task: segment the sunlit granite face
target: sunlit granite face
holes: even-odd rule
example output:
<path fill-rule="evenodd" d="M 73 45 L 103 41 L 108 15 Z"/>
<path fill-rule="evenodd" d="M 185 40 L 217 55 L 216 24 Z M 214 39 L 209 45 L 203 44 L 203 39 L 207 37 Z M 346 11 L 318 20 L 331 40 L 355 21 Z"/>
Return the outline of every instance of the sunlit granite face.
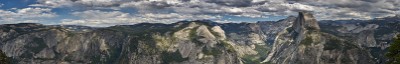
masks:
<path fill-rule="evenodd" d="M 400 27 L 400 22 L 392 21 L 394 18 L 367 21 L 359 20 L 325 21 L 317 22 L 310 12 L 300 12 L 298 17 L 291 16 L 285 19 L 276 22 L 262 21 L 255 23 L 217 23 L 206 20 L 188 21 L 183 21 L 171 24 L 149 23 L 144 23 L 132 25 L 122 25 L 109 27 L 97 28 L 82 26 L 66 25 L 62 26 L 54 25 L 45 25 L 29 23 L 11 24 L 0 25 L 0 45 L 1 49 L 8 57 L 12 57 L 13 62 L 18 64 L 35 63 L 47 64 L 68 63 L 76 64 L 97 63 L 121 63 L 144 64 L 175 63 L 181 63 L 185 64 L 192 63 L 219 63 L 223 64 L 258 63 L 274 63 L 283 64 L 298 63 L 309 64 L 338 63 L 363 64 L 368 63 L 381 63 L 385 60 L 380 53 L 372 53 L 375 52 L 383 52 L 391 41 L 394 34 L 398 34 L 400 30 L 392 30 Z"/>

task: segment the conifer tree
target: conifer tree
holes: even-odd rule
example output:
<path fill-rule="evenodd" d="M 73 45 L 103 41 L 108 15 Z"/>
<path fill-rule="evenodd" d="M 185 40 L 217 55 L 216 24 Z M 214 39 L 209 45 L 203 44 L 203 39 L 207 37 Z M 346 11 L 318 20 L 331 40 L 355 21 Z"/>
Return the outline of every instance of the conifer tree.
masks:
<path fill-rule="evenodd" d="M 386 63 L 389 64 L 400 64 L 400 34 L 398 35 L 397 36 L 397 37 L 393 39 L 394 41 L 395 42 L 391 43 L 387 53 L 386 52 L 386 57 L 390 60 Z"/>

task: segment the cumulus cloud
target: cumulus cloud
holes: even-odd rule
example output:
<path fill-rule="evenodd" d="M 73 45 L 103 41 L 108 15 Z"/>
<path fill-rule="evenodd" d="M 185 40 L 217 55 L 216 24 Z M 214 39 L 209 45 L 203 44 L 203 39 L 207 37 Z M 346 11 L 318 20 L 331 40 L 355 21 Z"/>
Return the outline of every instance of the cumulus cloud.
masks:
<path fill-rule="evenodd" d="M 256 11 L 254 6 L 252 5 L 260 5 L 267 1 L 247 0 L 240 1 L 234 0 L 38 0 L 39 4 L 33 4 L 29 6 L 33 6 L 42 7 L 61 8 L 65 7 L 74 8 L 88 9 L 97 8 L 107 8 L 119 10 L 121 8 L 132 8 L 136 10 L 140 13 L 170 13 L 189 14 L 206 14 L 227 15 L 241 16 L 252 17 L 262 17 L 263 13 L 257 10 Z"/>
<path fill-rule="evenodd" d="M 370 19 L 375 17 L 379 17 L 392 16 L 400 13 L 395 13 L 399 11 L 400 11 L 400 4 L 399 6 L 400 0 L 288 0 L 286 1 L 291 1 L 301 3 L 308 5 L 318 7 L 322 9 L 320 10 L 315 10 L 313 11 L 320 13 L 325 14 L 327 15 L 319 15 L 326 17 L 323 19 Z"/>
<path fill-rule="evenodd" d="M 318 7 L 312 6 L 299 3 L 287 3 L 280 2 L 276 3 L 270 3 L 259 6 L 258 6 L 256 10 L 264 12 L 267 12 L 268 15 L 278 16 L 287 15 L 293 15 L 300 11 L 311 11 L 322 10 Z"/>
<path fill-rule="evenodd" d="M 178 20 L 191 19 L 199 18 L 200 19 L 205 19 L 210 18 L 216 15 L 227 15 L 245 17 L 251 17 L 253 18 L 258 17 L 279 16 L 283 16 L 296 15 L 298 11 L 309 11 L 314 12 L 317 19 L 322 20 L 354 19 L 371 19 L 376 17 L 380 17 L 391 16 L 399 13 L 400 7 L 400 0 L 38 0 L 38 4 L 32 4 L 31 6 L 45 7 L 56 8 L 62 8 L 66 7 L 75 8 L 89 9 L 89 11 L 84 11 L 73 13 L 74 16 L 78 16 L 82 19 L 67 19 L 63 20 L 63 24 L 77 24 L 80 22 L 88 23 L 92 25 L 97 23 L 91 23 L 90 21 L 107 24 L 114 25 L 130 23 L 147 22 L 158 22 L 163 21 L 163 23 L 166 23 Z M 106 12 L 102 11 L 95 11 L 90 8 L 103 8 L 118 9 L 125 8 L 137 10 L 137 13 L 125 13 L 117 11 Z M 79 15 L 84 13 L 85 15 Z M 92 16 L 84 16 L 86 15 L 90 15 Z M 111 21 L 117 21 L 115 22 L 109 22 Z"/>
<path fill-rule="evenodd" d="M 5 10 L 0 10 L 0 20 L 1 24 L 19 23 L 24 22 L 41 22 L 46 21 L 51 18 L 53 18 L 57 16 L 58 16 L 58 15 L 50 11 L 52 10 L 48 8 L 24 8 L 22 9 Z"/>
<path fill-rule="evenodd" d="M 204 0 L 205 2 L 218 4 L 221 5 L 229 6 L 240 7 L 247 7 L 252 5 L 252 0 Z"/>
<path fill-rule="evenodd" d="M 133 7 L 139 10 L 139 13 L 145 14 L 160 13 L 170 13 L 170 12 L 187 15 L 208 15 L 212 16 L 219 15 L 227 15 L 244 17 L 248 17 L 252 18 L 259 17 L 266 17 L 263 12 L 256 10 L 256 8 L 255 6 L 249 7 L 238 7 L 226 6 L 213 3 L 209 3 L 201 0 L 181 1 L 177 1 L 169 2 L 172 0 L 168 0 L 162 1 L 164 0 L 160 0 L 156 1 L 148 1 L 132 2 L 126 3 L 121 5 L 121 7 Z M 257 3 L 262 2 L 264 1 L 253 1 L 253 3 Z M 142 5 L 145 4 L 147 5 Z"/>
<path fill-rule="evenodd" d="M 32 4 L 32 6 L 42 6 L 55 7 L 53 8 L 58 7 L 64 7 L 79 6 L 97 7 L 104 7 L 119 6 L 119 4 L 120 4 L 124 2 L 133 1 L 135 0 L 38 0 L 36 1 L 40 4 Z"/>
<path fill-rule="evenodd" d="M 63 19 L 61 23 L 59 24 L 70 25 L 81 25 L 99 27 L 104 27 L 116 25 L 126 25 L 140 23 L 146 22 L 151 23 L 170 23 L 185 20 L 192 20 L 211 19 L 218 19 L 222 17 L 218 16 L 200 15 L 198 15 L 178 14 L 178 13 L 158 14 L 148 13 L 150 14 L 133 14 L 116 11 L 106 12 L 108 11 L 92 10 L 87 10 L 89 11 L 77 12 L 72 13 L 72 15 L 80 17 L 80 19 Z"/>

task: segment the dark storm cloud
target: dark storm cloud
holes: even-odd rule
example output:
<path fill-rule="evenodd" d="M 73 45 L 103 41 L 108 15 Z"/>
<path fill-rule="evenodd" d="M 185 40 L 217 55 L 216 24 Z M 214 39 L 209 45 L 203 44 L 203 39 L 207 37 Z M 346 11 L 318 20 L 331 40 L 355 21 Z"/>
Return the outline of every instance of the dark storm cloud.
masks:
<path fill-rule="evenodd" d="M 150 8 L 160 9 L 164 9 L 163 8 L 174 6 L 171 4 L 166 3 L 168 2 L 149 2 L 151 3 L 147 3 L 144 5 Z"/>
<path fill-rule="evenodd" d="M 77 0 L 70 0 L 73 2 L 79 1 Z"/>
<path fill-rule="evenodd" d="M 181 0 L 179 1 L 185 2 L 189 2 L 191 0 Z"/>
<path fill-rule="evenodd" d="M 296 2 L 306 2 L 315 1 L 319 1 L 317 0 L 287 0 L 285 1 Z"/>

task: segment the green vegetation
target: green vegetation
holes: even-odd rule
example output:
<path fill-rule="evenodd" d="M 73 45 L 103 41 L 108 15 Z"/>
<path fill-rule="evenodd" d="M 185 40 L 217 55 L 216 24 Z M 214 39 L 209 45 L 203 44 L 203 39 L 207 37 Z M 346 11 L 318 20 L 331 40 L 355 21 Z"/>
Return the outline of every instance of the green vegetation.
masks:
<path fill-rule="evenodd" d="M 255 45 L 255 50 L 259 53 L 256 55 L 246 55 L 242 57 L 243 61 L 244 64 L 272 64 L 268 62 L 264 63 L 259 63 L 262 61 L 267 57 L 268 50 L 265 45 Z"/>
<path fill-rule="evenodd" d="M 32 43 L 31 43 L 29 47 L 28 45 L 28 49 L 33 49 L 31 51 L 35 52 L 33 53 L 38 53 L 42 50 L 47 47 L 46 43 L 45 42 L 42 38 L 34 38 Z"/>
<path fill-rule="evenodd" d="M 0 51 L 0 64 L 10 64 L 10 60 L 11 62 L 10 58 L 5 55 L 1 49 Z"/>
<path fill-rule="evenodd" d="M 340 48 L 341 43 L 340 45 L 341 42 L 343 42 L 337 39 L 330 39 L 325 45 L 324 43 L 324 48 L 322 49 L 327 50 L 332 50 Z"/>
<path fill-rule="evenodd" d="M 196 29 L 198 29 L 198 27 L 194 27 L 196 28 L 190 29 L 189 37 L 191 41 L 195 43 L 195 44 L 199 46 L 205 44 L 198 40 L 199 39 L 204 38 L 204 37 L 196 35 L 197 31 L 196 33 Z"/>
<path fill-rule="evenodd" d="M 215 36 L 217 37 L 221 37 L 223 36 L 219 35 L 219 33 L 211 30 L 210 32 Z M 209 28 L 209 30 L 210 30 L 210 29 Z"/>
<path fill-rule="evenodd" d="M 390 60 L 386 63 L 391 64 L 400 64 L 400 34 L 396 36 L 398 37 L 392 40 L 394 40 L 393 44 L 392 42 L 390 46 L 388 49 L 388 51 L 385 56 Z"/>
<path fill-rule="evenodd" d="M 343 55 L 340 61 L 344 63 L 348 62 L 352 62 L 351 61 L 350 57 L 348 53 L 345 53 L 344 56 Z"/>
<path fill-rule="evenodd" d="M 67 56 L 63 58 L 65 62 L 66 61 L 74 61 L 73 57 L 69 55 L 70 56 Z M 97 58 L 93 58 L 96 56 L 89 58 L 92 60 L 97 60 Z"/>
<path fill-rule="evenodd" d="M 188 60 L 190 58 L 183 58 L 178 49 L 177 51 L 172 53 L 164 51 L 164 53 L 163 51 L 161 56 L 163 61 L 163 63 L 161 64 L 170 64 L 172 62 L 180 62 Z"/>
<path fill-rule="evenodd" d="M 293 27 L 290 27 L 285 30 L 288 32 L 290 32 L 294 30 Z"/>
<path fill-rule="evenodd" d="M 207 22 L 199 21 L 192 21 L 199 25 L 204 25 L 209 27 L 213 25 Z"/>
<path fill-rule="evenodd" d="M 266 47 L 268 46 L 262 45 L 255 45 L 255 49 L 258 53 L 258 55 L 260 58 L 260 60 L 264 60 L 267 56 L 268 50 Z"/>
<path fill-rule="evenodd" d="M 157 46 L 156 48 L 158 48 L 160 50 L 166 50 L 172 45 L 176 44 L 178 42 L 174 42 L 177 40 L 176 37 L 171 37 L 171 38 L 158 35 L 153 35 L 153 37 L 152 35 L 153 39 L 155 42 Z"/>
<path fill-rule="evenodd" d="M 343 51 L 352 49 L 357 47 L 357 46 L 353 44 L 349 41 L 342 41 L 336 38 L 329 38 L 329 41 L 328 39 L 327 43 L 324 44 L 324 48 L 322 49 L 327 50 L 342 50 Z"/>
<path fill-rule="evenodd" d="M 260 62 L 261 62 L 257 56 L 258 55 L 246 55 L 241 59 L 243 59 L 243 63 L 246 64 L 260 64 Z"/>
<path fill-rule="evenodd" d="M 270 62 L 260 63 L 265 59 L 258 57 L 260 56 L 254 55 L 246 55 L 241 59 L 243 60 L 243 64 L 274 64 Z"/>
<path fill-rule="evenodd" d="M 313 30 L 313 31 L 318 29 L 315 27 L 306 27 L 307 30 Z"/>
<path fill-rule="evenodd" d="M 10 32 L 12 28 L 13 30 L 14 28 L 7 26 L 2 26 L 0 29 L 1 30 L 3 30 L 5 32 Z"/>
<path fill-rule="evenodd" d="M 42 38 L 34 37 L 33 38 L 31 42 L 30 42 L 23 46 L 27 49 L 30 49 L 26 51 L 19 57 L 24 58 L 29 58 L 33 57 L 34 54 L 38 53 L 42 50 L 47 47 L 46 43 L 45 42 Z"/>
<path fill-rule="evenodd" d="M 110 47 L 109 52 L 110 54 L 106 56 L 108 58 L 104 58 L 100 59 L 102 60 L 102 63 L 111 64 L 118 62 L 119 57 L 121 54 L 122 53 L 123 53 L 121 48 L 114 48 Z"/>
<path fill-rule="evenodd" d="M 95 64 L 106 63 L 103 61 L 101 61 L 101 57 L 97 55 L 93 55 L 95 56 L 91 56 L 89 57 L 92 62 L 89 64 Z M 68 56 L 66 57 L 69 59 L 69 61 L 75 61 L 70 57 L 68 58 Z M 67 59 L 66 58 L 66 60 L 67 60 Z"/>
<path fill-rule="evenodd" d="M 352 49 L 357 48 L 357 45 L 352 44 L 350 41 L 345 41 L 343 47 L 344 45 L 343 49 L 345 50 L 349 50 Z"/>
<path fill-rule="evenodd" d="M 311 45 L 313 43 L 313 39 L 310 37 L 306 37 L 305 39 L 300 42 L 300 44 L 305 45 Z"/>
<path fill-rule="evenodd" d="M 229 52 L 236 52 L 233 46 L 226 41 L 222 41 L 224 40 L 220 41 L 220 43 L 215 44 L 220 47 L 225 47 L 225 49 Z"/>
<path fill-rule="evenodd" d="M 69 32 L 67 34 L 68 37 L 72 37 L 77 34 Z"/>
<path fill-rule="evenodd" d="M 223 53 L 220 49 L 216 48 L 209 48 L 203 47 L 202 52 L 206 55 L 210 55 L 217 56 Z"/>

